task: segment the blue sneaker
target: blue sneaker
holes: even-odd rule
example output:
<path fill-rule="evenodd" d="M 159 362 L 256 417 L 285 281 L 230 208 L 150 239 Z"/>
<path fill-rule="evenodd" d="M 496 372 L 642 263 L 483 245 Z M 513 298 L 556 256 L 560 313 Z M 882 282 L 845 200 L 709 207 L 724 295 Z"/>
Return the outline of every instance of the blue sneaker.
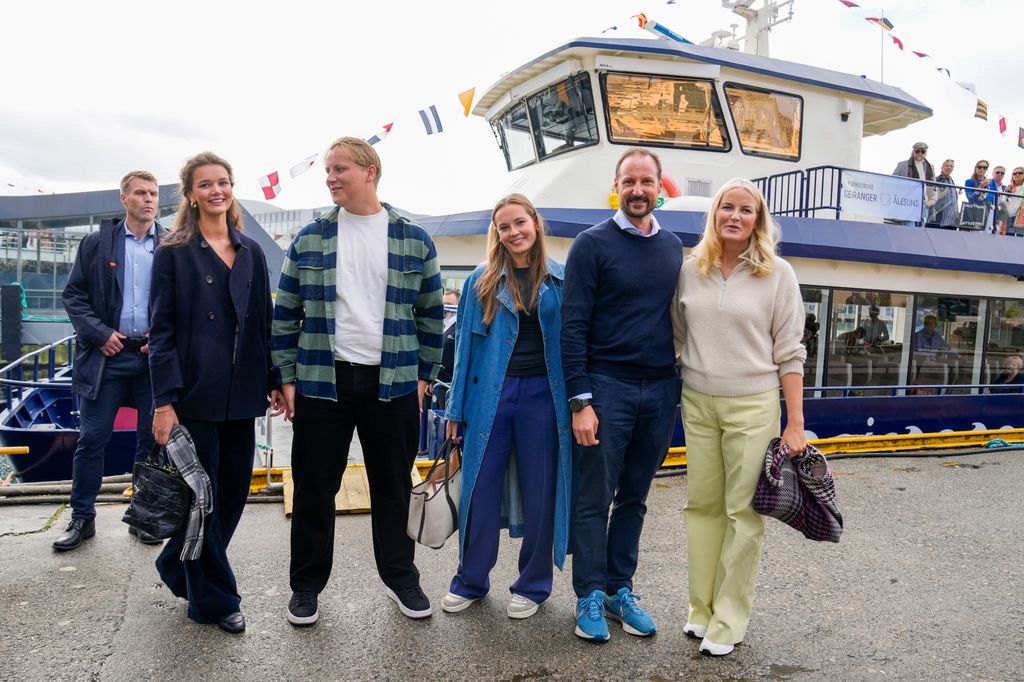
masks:
<path fill-rule="evenodd" d="M 656 625 L 648 613 L 638 606 L 636 602 L 640 597 L 632 593 L 628 587 L 621 587 L 614 596 L 605 597 L 605 610 L 608 616 L 621 622 L 623 630 L 630 634 L 638 636 L 650 636 L 656 632 Z"/>
<path fill-rule="evenodd" d="M 609 632 L 605 616 L 605 593 L 601 590 L 593 590 L 588 596 L 578 599 L 576 607 L 577 616 L 575 634 L 584 639 L 596 641 L 605 641 L 609 639 Z"/>

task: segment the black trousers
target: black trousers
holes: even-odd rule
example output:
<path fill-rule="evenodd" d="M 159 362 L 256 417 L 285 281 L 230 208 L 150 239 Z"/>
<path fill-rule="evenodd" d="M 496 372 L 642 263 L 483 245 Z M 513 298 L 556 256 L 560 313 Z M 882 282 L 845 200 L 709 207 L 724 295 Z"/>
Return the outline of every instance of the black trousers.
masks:
<path fill-rule="evenodd" d="M 378 399 L 379 367 L 358 366 L 339 361 L 335 367 L 338 402 L 297 395 L 293 425 L 292 464 L 294 499 L 291 527 L 290 585 L 293 591 L 321 592 L 327 583 L 333 564 L 335 524 L 335 499 L 346 467 L 353 431 L 357 431 L 363 451 L 371 501 L 371 520 L 374 555 L 379 575 L 388 587 L 395 589 L 419 584 L 419 573 L 414 563 L 415 544 L 406 533 L 411 482 L 410 471 L 417 451 L 419 414 L 418 400 L 416 391 L 384 403 Z"/>
<path fill-rule="evenodd" d="M 242 515 L 248 497 L 254 458 L 255 444 L 254 418 L 211 422 L 181 417 L 180 422 L 188 431 L 195 445 L 198 458 L 211 480 L 213 491 L 213 510 L 205 519 L 202 554 L 198 560 L 183 561 L 179 558 L 184 542 L 185 530 L 168 539 L 155 563 L 162 579 L 174 595 L 189 600 L 188 617 L 197 623 L 211 623 L 240 610 L 240 598 L 233 571 L 228 558 L 227 549 Z"/>

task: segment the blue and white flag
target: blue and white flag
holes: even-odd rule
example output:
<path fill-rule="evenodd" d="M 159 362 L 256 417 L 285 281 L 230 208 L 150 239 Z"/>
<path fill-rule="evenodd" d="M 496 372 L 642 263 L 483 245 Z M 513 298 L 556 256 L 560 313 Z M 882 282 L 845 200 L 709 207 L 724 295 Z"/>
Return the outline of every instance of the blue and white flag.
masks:
<path fill-rule="evenodd" d="M 428 109 L 422 109 L 418 111 L 425 128 L 427 135 L 443 132 L 443 127 L 435 105 L 431 105 Z"/>
<path fill-rule="evenodd" d="M 384 140 L 392 129 L 393 123 L 389 123 L 384 125 L 378 131 L 366 139 L 367 143 L 371 145 L 374 145 Z"/>

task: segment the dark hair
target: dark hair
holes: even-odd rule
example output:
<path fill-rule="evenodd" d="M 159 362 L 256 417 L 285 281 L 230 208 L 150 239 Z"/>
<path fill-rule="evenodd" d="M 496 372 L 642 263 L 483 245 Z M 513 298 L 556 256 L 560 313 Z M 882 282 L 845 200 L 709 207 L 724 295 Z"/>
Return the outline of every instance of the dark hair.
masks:
<path fill-rule="evenodd" d="M 616 163 L 615 172 L 615 179 L 618 179 L 621 166 L 630 156 L 646 156 L 651 158 L 655 163 L 657 171 L 657 177 L 660 183 L 662 176 L 662 166 L 660 158 L 651 150 L 643 148 L 630 148 L 623 152 Z"/>
<path fill-rule="evenodd" d="M 180 171 L 180 185 L 179 189 L 180 201 L 173 231 L 161 244 L 165 246 L 175 247 L 187 245 L 199 232 L 199 209 L 190 197 L 195 171 L 202 166 L 211 165 L 221 166 L 227 172 L 230 183 L 234 187 L 233 171 L 231 165 L 224 159 L 208 151 L 199 153 L 187 161 Z M 243 231 L 244 227 L 238 202 L 233 198 L 227 214 L 228 223 L 236 230 Z"/>

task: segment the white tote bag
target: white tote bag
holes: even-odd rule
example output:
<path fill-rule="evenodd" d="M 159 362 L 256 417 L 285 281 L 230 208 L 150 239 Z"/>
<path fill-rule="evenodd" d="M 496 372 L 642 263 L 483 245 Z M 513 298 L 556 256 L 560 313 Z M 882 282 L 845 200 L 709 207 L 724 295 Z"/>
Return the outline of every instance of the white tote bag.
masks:
<path fill-rule="evenodd" d="M 411 492 L 407 528 L 407 535 L 417 542 L 433 549 L 439 549 L 458 527 L 458 511 L 461 492 L 461 453 L 458 447 L 448 440 L 443 445 L 424 481 L 413 487 Z"/>

